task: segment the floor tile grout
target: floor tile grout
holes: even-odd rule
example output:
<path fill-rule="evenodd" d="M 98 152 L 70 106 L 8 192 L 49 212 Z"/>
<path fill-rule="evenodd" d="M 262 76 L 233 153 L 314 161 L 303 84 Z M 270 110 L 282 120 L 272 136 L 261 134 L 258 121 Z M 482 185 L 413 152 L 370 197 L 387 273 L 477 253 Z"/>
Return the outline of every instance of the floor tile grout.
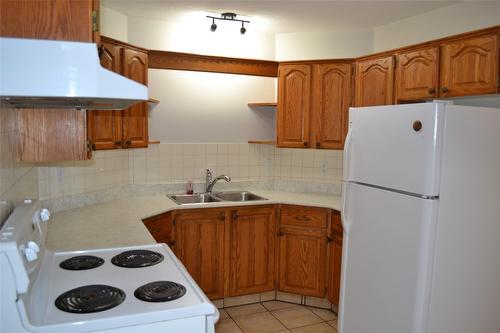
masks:
<path fill-rule="evenodd" d="M 257 312 L 249 314 L 237 316 L 232 316 L 225 308 L 221 308 L 226 312 L 228 316 L 243 333 L 246 333 L 240 325 L 239 326 L 235 319 L 237 317 L 243 317 L 266 312 L 268 313 L 285 327 L 286 330 L 291 332 L 291 330 L 319 324 L 324 323 L 331 327 L 335 329 L 335 328 L 328 324 L 328 321 L 333 321 L 338 319 L 325 320 L 315 313 L 310 309 L 311 307 L 303 304 L 296 304 L 291 302 L 287 302 L 279 301 L 283 303 L 293 304 L 303 308 L 307 309 L 315 316 L 322 321 L 305 325 L 292 328 L 288 328 L 285 323 L 275 316 L 272 311 L 276 311 L 289 309 L 293 307 L 288 308 L 284 308 L 272 310 L 267 309 L 264 305 L 265 302 L 261 302 L 241 305 L 232 307 L 237 307 L 254 304 L 259 304 L 263 307 L 265 311 Z M 318 307 L 312 307 L 312 308 L 322 309 L 335 313 L 329 309 L 320 308 Z"/>

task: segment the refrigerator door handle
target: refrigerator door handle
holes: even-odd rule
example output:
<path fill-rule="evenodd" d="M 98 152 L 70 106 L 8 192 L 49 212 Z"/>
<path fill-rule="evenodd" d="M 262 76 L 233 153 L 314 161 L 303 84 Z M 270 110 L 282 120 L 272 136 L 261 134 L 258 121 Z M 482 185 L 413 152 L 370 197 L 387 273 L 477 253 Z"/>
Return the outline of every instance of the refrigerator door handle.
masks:
<path fill-rule="evenodd" d="M 342 196 L 341 219 L 341 220 L 343 228 L 344 234 L 348 234 L 349 230 L 350 224 L 348 221 L 348 216 L 347 212 L 348 208 L 348 192 L 349 184 L 343 181 Z"/>
<path fill-rule="evenodd" d="M 345 140 L 344 149 L 344 153 L 343 174 L 343 179 L 344 181 L 348 181 L 350 165 L 351 163 L 351 152 L 352 140 L 353 132 L 352 128 L 349 128 L 348 133 Z"/>

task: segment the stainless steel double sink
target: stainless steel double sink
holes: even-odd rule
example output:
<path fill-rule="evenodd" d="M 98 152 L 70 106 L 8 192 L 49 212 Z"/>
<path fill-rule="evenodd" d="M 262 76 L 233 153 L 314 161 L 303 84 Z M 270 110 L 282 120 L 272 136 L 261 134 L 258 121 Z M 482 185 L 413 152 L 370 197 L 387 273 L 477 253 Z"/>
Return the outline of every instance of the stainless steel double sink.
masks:
<path fill-rule="evenodd" d="M 268 200 L 268 199 L 247 191 L 223 191 L 225 192 L 206 193 L 202 193 L 187 195 L 167 195 L 167 197 L 174 201 L 177 205 L 194 204 L 200 204 L 218 202 L 243 202 L 264 200 Z"/>

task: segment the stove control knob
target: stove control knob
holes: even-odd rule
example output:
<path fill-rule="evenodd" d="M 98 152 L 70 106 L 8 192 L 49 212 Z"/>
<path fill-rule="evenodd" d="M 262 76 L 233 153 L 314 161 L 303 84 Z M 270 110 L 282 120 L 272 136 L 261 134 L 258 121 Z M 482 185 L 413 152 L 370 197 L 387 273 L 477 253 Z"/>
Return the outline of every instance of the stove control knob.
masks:
<path fill-rule="evenodd" d="M 39 214 L 41 219 L 43 222 L 47 222 L 50 218 L 50 214 L 51 215 L 48 209 L 44 208 L 40 211 L 40 213 Z"/>
<path fill-rule="evenodd" d="M 34 249 L 28 247 L 24 249 L 25 255 L 26 258 L 28 262 L 31 262 L 37 259 L 38 257 L 38 256 Z"/>
<path fill-rule="evenodd" d="M 37 243 L 33 241 L 28 241 L 26 245 L 27 247 L 28 248 L 29 248 L 35 251 L 35 253 L 39 253 L 40 251 L 40 249 Z"/>

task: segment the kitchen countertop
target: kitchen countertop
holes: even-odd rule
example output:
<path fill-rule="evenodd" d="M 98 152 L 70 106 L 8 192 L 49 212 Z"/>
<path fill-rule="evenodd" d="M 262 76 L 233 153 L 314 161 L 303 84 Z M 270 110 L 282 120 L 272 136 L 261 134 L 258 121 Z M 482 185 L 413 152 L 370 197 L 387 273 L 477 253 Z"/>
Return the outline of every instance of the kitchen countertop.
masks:
<path fill-rule="evenodd" d="M 340 211 L 341 201 L 340 196 L 320 194 L 257 190 L 252 192 L 269 199 L 264 201 L 242 202 L 221 202 L 200 204 L 178 205 L 164 195 L 125 198 L 101 204 L 97 204 L 75 209 L 64 211 L 54 214 L 49 223 L 47 238 L 47 247 L 54 251 L 71 251 L 101 248 L 120 247 L 150 244 L 156 243 L 152 236 L 142 222 L 142 219 L 174 210 L 201 208 L 241 206 L 249 206 L 271 204 L 292 204 L 328 208 Z"/>

